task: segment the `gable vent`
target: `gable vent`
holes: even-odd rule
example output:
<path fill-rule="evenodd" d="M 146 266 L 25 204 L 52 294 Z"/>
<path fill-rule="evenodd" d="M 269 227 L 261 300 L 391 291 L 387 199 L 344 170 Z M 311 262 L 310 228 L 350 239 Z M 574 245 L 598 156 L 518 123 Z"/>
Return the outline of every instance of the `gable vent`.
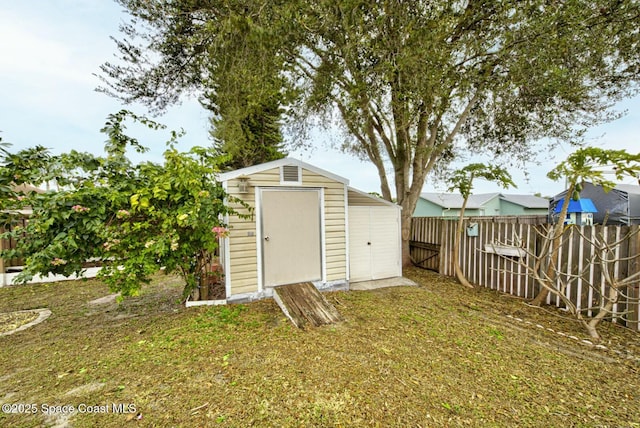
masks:
<path fill-rule="evenodd" d="M 300 168 L 295 165 L 282 165 L 281 180 L 284 183 L 300 183 L 301 181 L 300 172 Z"/>

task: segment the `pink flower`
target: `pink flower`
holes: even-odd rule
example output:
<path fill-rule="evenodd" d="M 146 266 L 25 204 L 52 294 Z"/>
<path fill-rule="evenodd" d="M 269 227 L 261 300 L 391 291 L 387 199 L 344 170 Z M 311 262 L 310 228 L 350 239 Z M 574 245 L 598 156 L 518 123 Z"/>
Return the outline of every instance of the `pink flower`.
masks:
<path fill-rule="evenodd" d="M 225 227 L 221 226 L 215 226 L 212 228 L 212 232 L 217 235 L 218 238 L 224 238 L 228 236 L 229 232 Z"/>
<path fill-rule="evenodd" d="M 72 205 L 72 210 L 74 210 L 76 212 L 84 212 L 89 211 L 89 208 L 81 206 L 82 205 L 74 205 L 73 207 Z"/>
<path fill-rule="evenodd" d="M 118 219 L 119 218 L 124 218 L 129 216 L 130 214 L 130 212 L 126 210 L 122 209 L 120 210 L 118 210 L 116 215 Z"/>
<path fill-rule="evenodd" d="M 103 242 L 103 246 L 107 251 L 111 250 L 114 246 L 119 244 L 121 240 L 117 239 L 111 239 L 104 243 Z"/>

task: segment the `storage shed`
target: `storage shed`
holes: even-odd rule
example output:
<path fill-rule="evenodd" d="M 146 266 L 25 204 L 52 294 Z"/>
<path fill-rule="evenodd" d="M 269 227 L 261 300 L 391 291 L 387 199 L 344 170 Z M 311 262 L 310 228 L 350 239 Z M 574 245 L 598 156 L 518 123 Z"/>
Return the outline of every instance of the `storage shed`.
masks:
<path fill-rule="evenodd" d="M 271 296 L 274 286 L 310 281 L 319 289 L 331 288 L 348 289 L 350 282 L 401 276 L 401 254 L 400 207 L 389 202 L 349 187 L 347 179 L 295 159 L 286 158 L 221 174 L 219 179 L 228 194 L 243 201 L 251 207 L 251 211 L 230 200 L 230 205 L 248 217 L 230 216 L 224 220 L 229 225 L 229 235 L 221 244 L 221 262 L 224 266 L 226 299 L 230 302 L 253 300 Z"/>

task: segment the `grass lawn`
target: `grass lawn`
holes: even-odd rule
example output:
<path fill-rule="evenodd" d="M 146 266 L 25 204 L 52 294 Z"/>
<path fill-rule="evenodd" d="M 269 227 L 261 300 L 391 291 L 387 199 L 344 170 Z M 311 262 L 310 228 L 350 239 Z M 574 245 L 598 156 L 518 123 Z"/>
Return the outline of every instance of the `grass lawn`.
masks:
<path fill-rule="evenodd" d="M 89 304 L 91 300 L 108 295 L 107 286 L 95 280 L 0 288 L 0 313 L 47 307 L 53 314 L 42 323 L 16 334 L 0 337 L 0 402 L 35 406 L 20 407 L 29 414 L 0 413 L 0 426 L 71 426 L 75 427 L 168 426 L 266 426 L 361 426 L 436 427 L 441 426 L 640 427 L 640 334 L 609 324 L 601 329 L 607 350 L 597 349 L 568 336 L 587 337 L 576 323 L 559 318 L 558 312 L 531 308 L 522 301 L 484 289 L 470 290 L 428 271 L 408 270 L 405 275 L 421 285 L 417 287 L 396 287 L 363 292 L 341 292 L 326 294 L 347 321 L 337 325 L 302 331 L 292 327 L 272 300 L 234 306 L 185 308 L 178 303 L 181 287 L 177 278 L 161 276 L 139 296 L 120 303 Z M 53 406 L 74 406 L 75 412 L 66 412 Z"/>

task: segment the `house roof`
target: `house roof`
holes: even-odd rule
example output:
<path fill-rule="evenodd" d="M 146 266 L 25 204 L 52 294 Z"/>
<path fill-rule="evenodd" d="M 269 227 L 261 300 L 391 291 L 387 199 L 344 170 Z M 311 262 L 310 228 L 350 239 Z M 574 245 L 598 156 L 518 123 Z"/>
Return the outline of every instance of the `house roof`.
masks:
<path fill-rule="evenodd" d="M 591 199 L 587 198 L 582 198 L 577 200 L 570 199 L 569 202 L 568 213 L 594 213 L 598 212 L 594 204 Z M 554 213 L 561 213 L 563 203 L 559 203 L 555 208 Z"/>
<path fill-rule="evenodd" d="M 625 192 L 629 194 L 640 194 L 640 185 L 626 184 L 617 184 L 614 188 L 614 189 L 619 190 Z"/>
<path fill-rule="evenodd" d="M 243 176 L 250 175 L 286 165 L 294 165 L 303 168 L 341 183 L 348 185 L 350 180 L 337 175 L 294 158 L 285 158 L 236 170 L 219 174 L 218 179 L 222 182 L 237 178 Z"/>
<path fill-rule="evenodd" d="M 619 183 L 614 186 L 613 190 L 620 192 L 626 193 L 627 194 L 640 195 L 640 185 L 628 184 Z M 555 195 L 553 198 L 554 201 L 561 200 L 563 199 L 567 192 L 567 188 L 561 192 Z M 588 181 L 584 184 L 592 186 L 596 188 L 602 188 L 602 186 L 594 184 Z"/>
<path fill-rule="evenodd" d="M 530 195 L 508 195 L 502 194 L 500 198 L 503 200 L 513 204 L 522 206 L 526 208 L 534 209 L 537 208 L 544 209 L 548 209 L 549 205 L 548 199 L 536 196 Z"/>
<path fill-rule="evenodd" d="M 434 193 L 421 193 L 420 197 L 423 199 L 447 209 L 461 209 L 464 199 L 460 194 Z M 500 193 L 490 193 L 486 194 L 469 195 L 466 208 L 469 209 L 477 209 L 483 206 L 493 198 L 500 196 Z"/>

